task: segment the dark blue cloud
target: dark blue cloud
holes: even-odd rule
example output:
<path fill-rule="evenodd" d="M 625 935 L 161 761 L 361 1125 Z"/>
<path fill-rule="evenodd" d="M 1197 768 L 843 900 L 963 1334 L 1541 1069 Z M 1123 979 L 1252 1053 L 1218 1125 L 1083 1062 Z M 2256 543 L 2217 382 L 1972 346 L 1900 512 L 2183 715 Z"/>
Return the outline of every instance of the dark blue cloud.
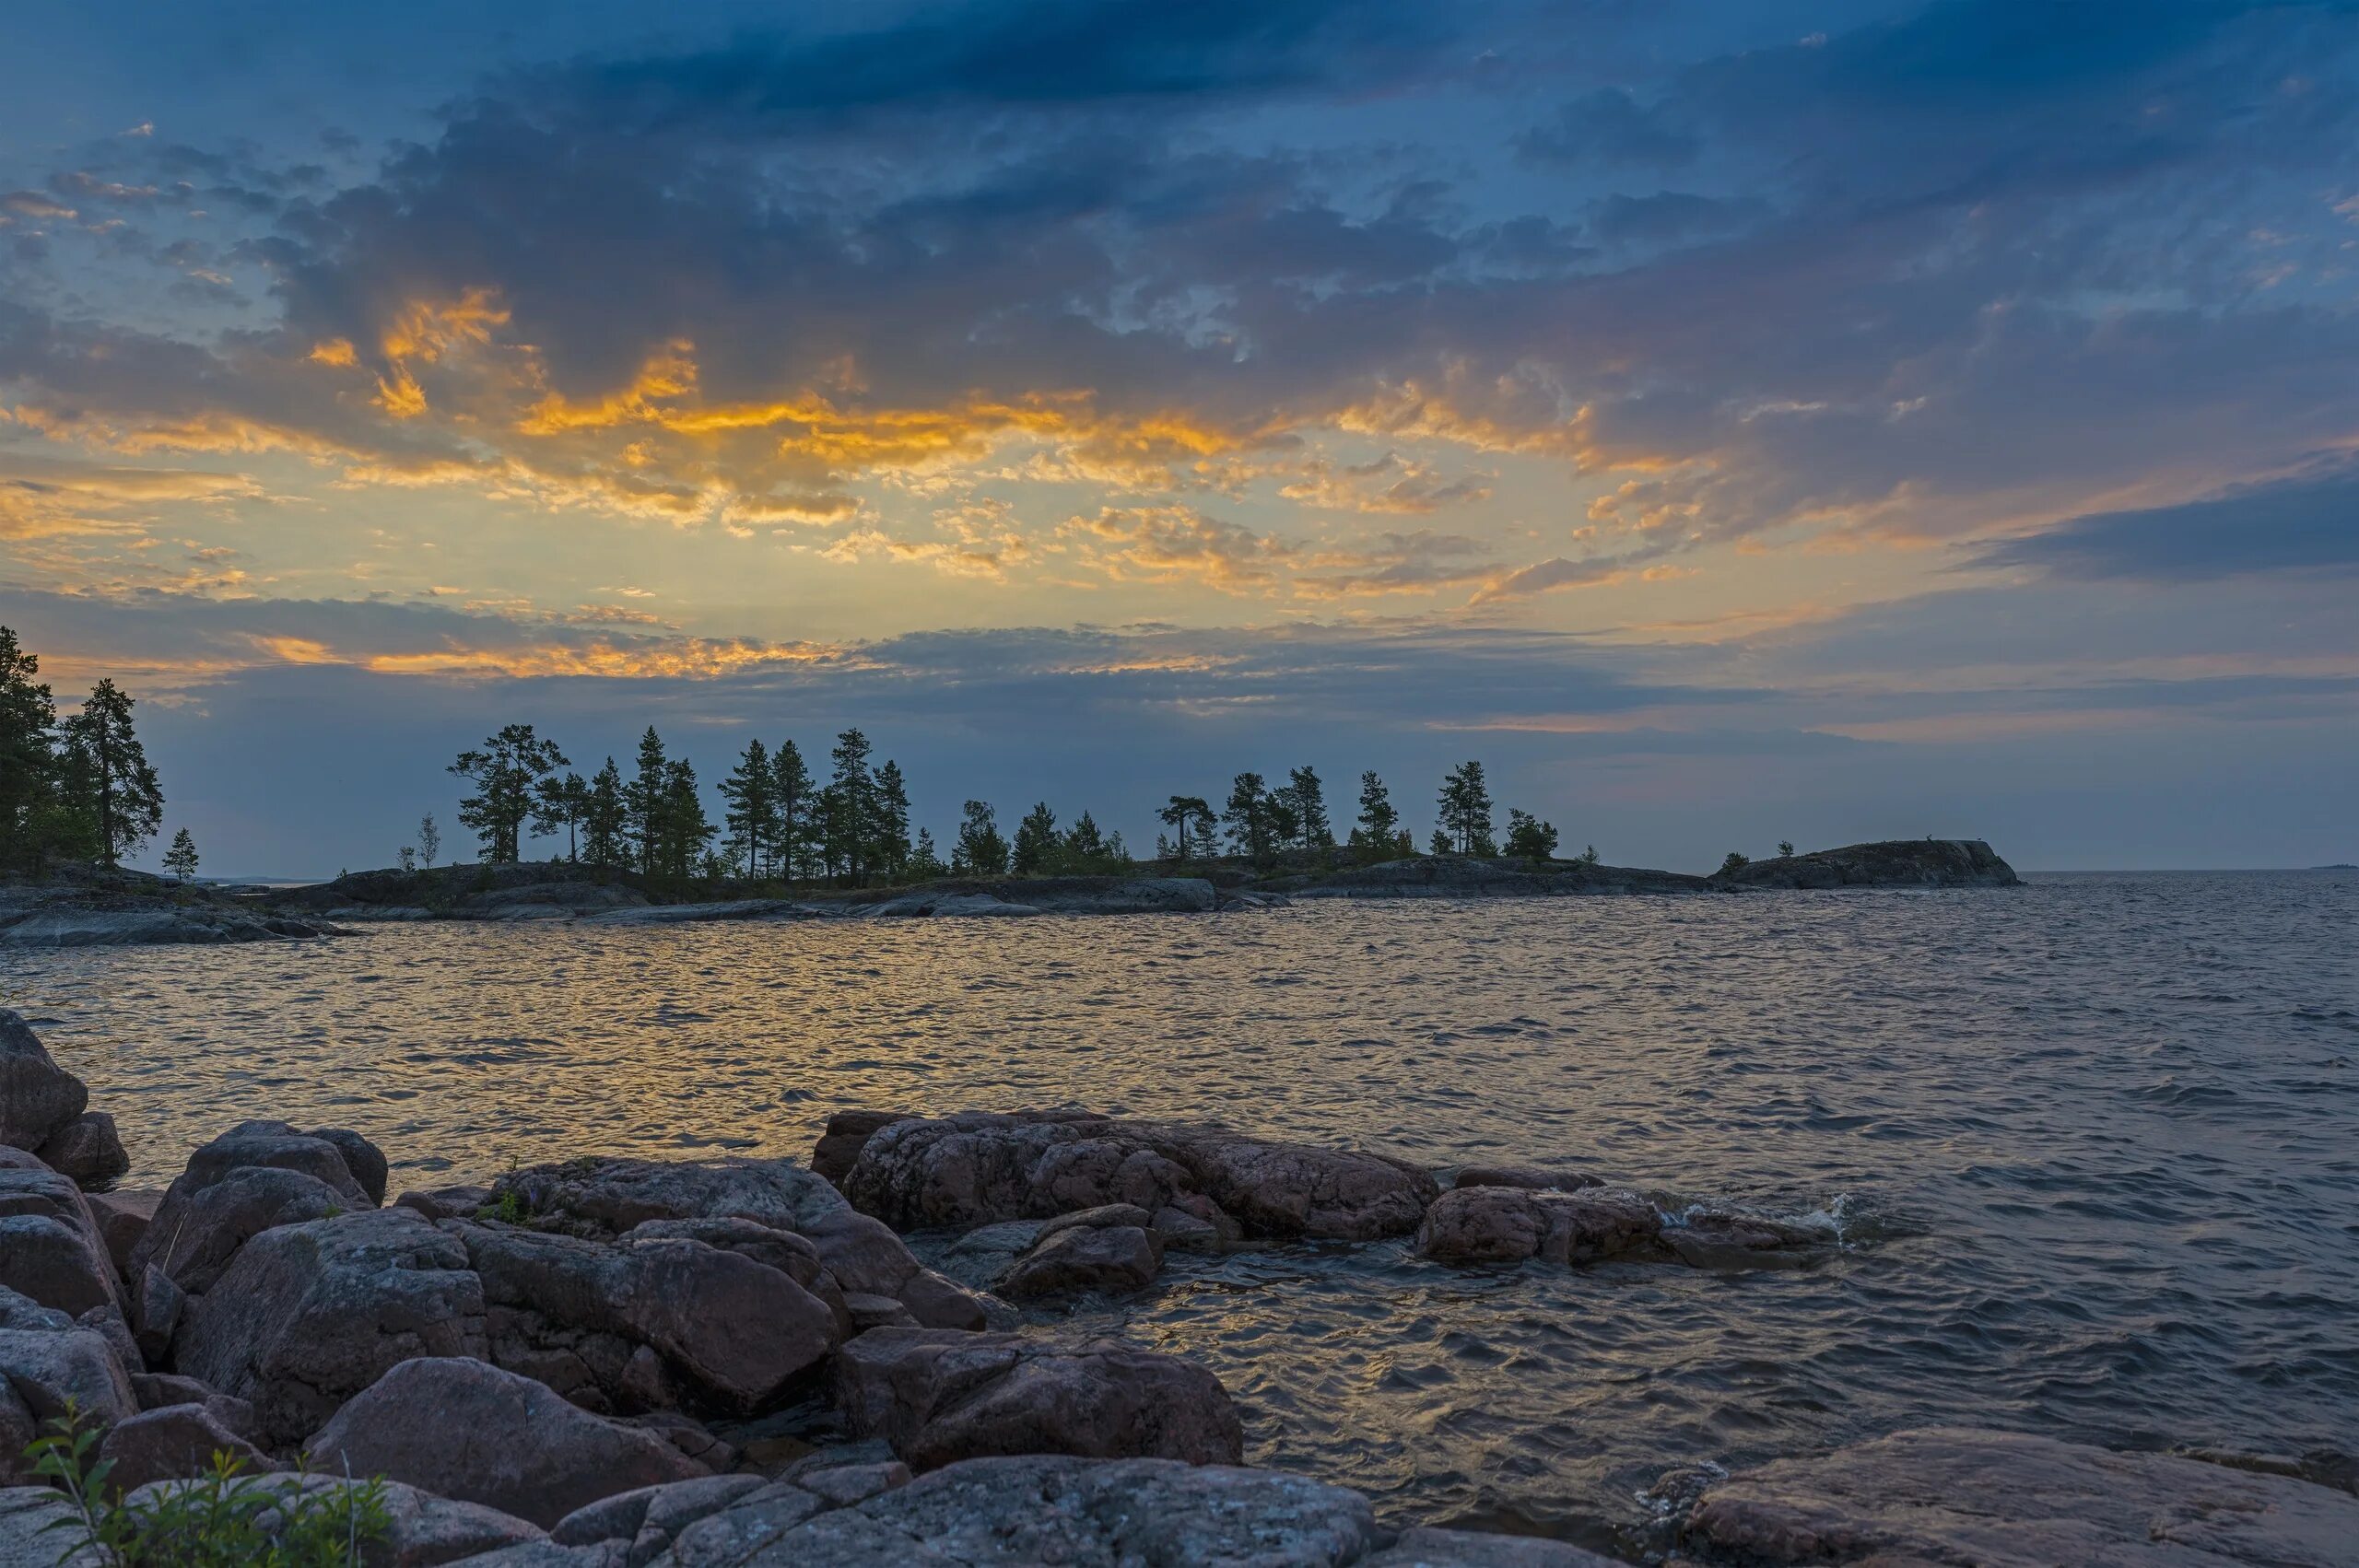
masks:
<path fill-rule="evenodd" d="M 1981 550 L 1973 559 L 1979 568 L 2027 568 L 2069 579 L 2196 581 L 2270 572 L 2351 572 L 2359 569 L 2359 472 L 2340 468 L 2328 474 L 2239 487 L 2217 497 L 2177 506 L 2096 513 L 2076 518 L 2048 531 Z"/>

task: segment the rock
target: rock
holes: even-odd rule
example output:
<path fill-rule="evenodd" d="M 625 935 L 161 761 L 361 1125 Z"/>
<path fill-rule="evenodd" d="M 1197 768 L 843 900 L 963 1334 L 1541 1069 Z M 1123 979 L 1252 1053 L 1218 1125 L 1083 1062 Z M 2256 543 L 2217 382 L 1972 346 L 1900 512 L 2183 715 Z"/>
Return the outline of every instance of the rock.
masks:
<path fill-rule="evenodd" d="M 259 1438 L 267 1446 L 289 1445 L 316 1430 L 336 1409 L 401 1363 L 419 1356 L 481 1356 L 487 1352 L 483 1288 L 462 1244 L 412 1211 L 396 1207 L 268 1229 L 245 1245 L 209 1293 L 192 1303 L 171 1341 L 172 1368 L 253 1403 Z"/>
<path fill-rule="evenodd" d="M 25 1474 L 24 1448 L 72 1406 L 100 1432 L 137 1414 L 136 1399 L 121 1359 L 103 1335 L 75 1325 L 69 1317 L 13 1293 L 0 1293 L 0 1483 Z"/>
<path fill-rule="evenodd" d="M 1351 1491 L 1278 1472 L 1144 1459 L 1101 1463 L 1038 1456 L 977 1459 L 947 1467 L 850 1509 L 822 1515 L 785 1534 L 769 1560 L 783 1563 L 1055 1563 L 1091 1568 L 1134 1564 L 1197 1568 L 1273 1568 L 1277 1565 L 1340 1565 L 1356 1562 L 1380 1539 L 1367 1500 Z M 855 1542 L 863 1553 L 824 1554 L 830 1541 Z"/>
<path fill-rule="evenodd" d="M 1357 1568 L 1625 1568 L 1620 1562 L 1563 1542 L 1482 1532 L 1417 1527 L 1403 1533 L 1393 1546 L 1362 1561 Z"/>
<path fill-rule="evenodd" d="M 773 1484 L 761 1476 L 719 1475 L 635 1490 L 604 1498 L 571 1513 L 551 1528 L 549 1539 L 553 1544 L 577 1548 L 613 1542 L 622 1548 L 625 1568 L 640 1568 L 670 1547 L 675 1537 L 688 1526 L 719 1512 Z"/>
<path fill-rule="evenodd" d="M 887 1327 L 921 1328 L 915 1318 L 900 1302 L 895 1298 L 861 1293 L 851 1293 L 843 1297 L 854 1333 Z"/>
<path fill-rule="evenodd" d="M 88 1188 L 117 1179 L 130 1170 L 130 1159 L 122 1143 L 111 1114 L 87 1110 L 60 1128 L 36 1152 L 45 1164 Z"/>
<path fill-rule="evenodd" d="M 1242 1227 L 1207 1200 L 1193 1200 L 1186 1206 L 1168 1204 L 1156 1212 L 1151 1226 L 1167 1248 L 1217 1253 L 1234 1246 L 1242 1239 Z"/>
<path fill-rule="evenodd" d="M 1733 1211 L 1692 1209 L 1672 1216 L 1662 1231 L 1662 1241 L 1684 1261 L 1696 1268 L 1726 1270 L 1802 1266 L 1817 1260 L 1833 1238 L 1833 1232 Z"/>
<path fill-rule="evenodd" d="M 504 1175 L 494 1186 L 495 1204 L 511 1198 L 535 1225 L 589 1235 L 616 1236 L 651 1220 L 746 1219 L 778 1231 L 805 1232 L 811 1223 L 844 1209 L 843 1198 L 829 1184 L 785 1159 L 725 1158 L 707 1161 L 663 1162 L 618 1157 L 594 1157 L 528 1167 Z"/>
<path fill-rule="evenodd" d="M 1486 1186 L 1567 1191 L 1605 1185 L 1602 1178 L 1583 1171 L 1554 1166 L 1512 1165 L 1470 1165 L 1459 1171 L 1454 1186 L 1461 1188 Z"/>
<path fill-rule="evenodd" d="M 1139 1225 L 1107 1224 L 1066 1229 L 1048 1234 L 1015 1261 L 1000 1286 L 1001 1293 L 1018 1300 L 1088 1292 L 1128 1293 L 1150 1285 L 1162 1266 L 1162 1246 L 1154 1234 Z"/>
<path fill-rule="evenodd" d="M 452 1568 L 629 1568 L 628 1555 L 620 1543 L 605 1542 L 592 1547 L 566 1547 L 548 1540 L 528 1541 L 458 1560 Z"/>
<path fill-rule="evenodd" d="M 839 1187 L 857 1159 L 860 1150 L 874 1132 L 896 1120 L 905 1119 L 904 1113 L 854 1109 L 831 1114 L 816 1146 L 808 1167 L 815 1174 Z"/>
<path fill-rule="evenodd" d="M 448 1220 L 440 1229 L 460 1241 L 481 1283 L 488 1340 L 486 1360 L 541 1378 L 571 1398 L 593 1388 L 606 1410 L 635 1410 L 668 1406 L 687 1392 L 700 1404 L 746 1415 L 770 1407 L 821 1365 L 843 1336 L 837 1311 L 781 1268 L 686 1236 L 649 1233 L 645 1225 L 613 1242 Z M 652 1223 L 715 1226 L 789 1268 L 802 1267 L 816 1280 L 819 1268 L 810 1244 L 744 1221 Z M 642 1349 L 658 1359 L 652 1366 L 638 1359 Z"/>
<path fill-rule="evenodd" d="M 796 1469 L 793 1483 L 834 1507 L 850 1506 L 909 1483 L 912 1478 L 909 1467 L 895 1459 Z"/>
<path fill-rule="evenodd" d="M 130 1305 L 135 1320 L 135 1341 L 144 1363 L 160 1363 L 169 1359 L 170 1345 L 187 1305 L 187 1295 L 159 1266 L 152 1265 L 142 1271 Z"/>
<path fill-rule="evenodd" d="M 1711 882 L 1731 887 L 1803 889 L 1874 886 L 1901 887 L 2018 886 L 2021 879 L 1983 840 L 1919 840 L 1881 841 L 1754 862 L 1714 873 Z"/>
<path fill-rule="evenodd" d="M 422 1358 L 403 1363 L 344 1406 L 307 1445 L 314 1462 L 335 1472 L 385 1476 L 441 1496 L 484 1504 L 546 1527 L 595 1500 L 635 1489 L 695 1478 L 701 1470 L 663 1437 L 584 1411 L 540 1384 L 478 1361 L 456 1358 Z"/>
<path fill-rule="evenodd" d="M 444 1498 L 393 1480 L 376 1481 L 387 1523 L 383 1535 L 361 1550 L 363 1568 L 432 1568 L 470 1560 L 477 1555 L 542 1539 L 545 1532 L 528 1522 L 480 1504 Z M 322 1473 L 261 1475 L 231 1482 L 231 1496 L 256 1492 L 276 1498 L 300 1493 L 316 1497 L 370 1483 Z M 137 1509 L 151 1509 L 191 1483 L 182 1480 L 151 1483 L 126 1494 L 125 1504 Z M 273 1534 L 284 1516 L 274 1508 L 261 1516 L 266 1533 Z"/>
<path fill-rule="evenodd" d="M 57 1066 L 21 1013 L 0 1007 L 0 1144 L 31 1152 L 40 1148 L 87 1109 L 88 1090 L 79 1079 Z"/>
<path fill-rule="evenodd" d="M 791 1484 L 771 1482 L 717 1512 L 680 1523 L 670 1546 L 648 1560 L 650 1568 L 834 1568 L 838 1560 L 810 1551 L 805 1541 L 787 1544 L 791 1532 L 826 1510 L 827 1504 L 816 1496 Z"/>
<path fill-rule="evenodd" d="M 2119 1453 L 2024 1434 L 1939 1428 L 1907 1431 L 1817 1457 L 1779 1460 L 1708 1488 L 1686 1518 L 1682 1545 L 1707 1560 L 1768 1565 L 1849 1562 L 2017 1564 L 2266 1563 L 2274 1568 L 2323 1568 L 2348 1563 L 2359 1532 L 2359 1498 L 2301 1480 L 2227 1469 L 2172 1456 Z"/>
<path fill-rule="evenodd" d="M 130 1375 L 130 1381 L 139 1410 L 147 1411 L 180 1405 L 202 1405 L 217 1392 L 200 1380 L 174 1374 L 135 1372 Z"/>
<path fill-rule="evenodd" d="M 1258 1234 L 1339 1239 L 1367 1239 L 1411 1232 L 1438 1190 L 1430 1175 L 1379 1155 L 1261 1141 L 1217 1127 L 1120 1121 L 1079 1112 L 967 1114 L 934 1119 L 909 1118 L 890 1122 L 868 1135 L 843 1186 L 858 1209 L 901 1228 L 945 1226 L 965 1229 L 1003 1221 L 1045 1218 L 1120 1202 L 1148 1211 L 1208 1202 L 1199 1217 L 1229 1216 Z"/>
<path fill-rule="evenodd" d="M 881 1328 L 850 1340 L 837 1359 L 837 1400 L 856 1437 L 884 1437 L 901 1458 L 919 1470 L 983 1455 L 1062 1454 L 1091 1457 L 1161 1457 L 1195 1464 L 1234 1463 L 1242 1453 L 1242 1426 L 1226 1393 L 1210 1374 L 1188 1362 L 1105 1340 L 1061 1346 L 1003 1334 Z"/>
<path fill-rule="evenodd" d="M 1018 1258 L 1034 1245 L 1043 1230 L 1042 1221 L 1006 1221 L 968 1231 L 935 1256 L 942 1271 L 959 1284 L 978 1291 L 990 1290 L 1003 1277 Z"/>
<path fill-rule="evenodd" d="M 93 1236 L 48 1214 L 20 1213 L 0 1217 L 0 1283 L 43 1305 L 77 1316 L 95 1307 L 116 1307 L 119 1301 L 111 1266 Z"/>
<path fill-rule="evenodd" d="M 100 1457 L 113 1463 L 110 1482 L 127 1491 L 156 1480 L 203 1476 L 212 1469 L 216 1455 L 226 1455 L 241 1462 L 245 1473 L 259 1474 L 278 1469 L 268 1457 L 227 1426 L 203 1404 L 177 1404 L 136 1414 L 111 1427 L 100 1447 Z"/>
<path fill-rule="evenodd" d="M 1417 1233 L 1416 1246 L 1421 1256 L 1447 1262 L 1514 1261 L 1535 1257 L 1550 1262 L 1579 1264 L 1628 1256 L 1663 1257 L 1661 1217 L 1651 1203 L 1633 1191 L 1599 1188 L 1571 1193 L 1511 1187 L 1461 1187 L 1442 1195 L 1427 1212 Z"/>
<path fill-rule="evenodd" d="M 108 1568 L 104 1555 L 93 1546 L 79 1543 L 74 1532 L 79 1518 L 64 1494 L 47 1485 L 0 1487 L 0 1568 Z M 6 1474 L 6 1463 L 0 1463 L 0 1474 Z"/>
<path fill-rule="evenodd" d="M 349 1209 L 375 1208 L 381 1203 L 386 1169 L 384 1156 L 358 1134 L 340 1129 L 300 1133 L 285 1122 L 250 1119 L 197 1149 L 170 1191 L 183 1192 L 209 1186 L 240 1170 L 257 1167 L 296 1171 L 312 1176 L 336 1191 Z M 352 1168 L 355 1157 L 362 1164 L 361 1172 Z"/>
<path fill-rule="evenodd" d="M 347 1194 L 304 1171 L 267 1166 L 232 1168 L 203 1185 L 190 1185 L 188 1176 L 176 1180 L 130 1254 L 126 1272 L 144 1296 L 148 1289 L 142 1277 L 153 1271 L 188 1293 L 201 1293 L 213 1286 L 250 1239 L 277 1226 L 326 1219 L 367 1206 L 352 1204 Z"/>
<path fill-rule="evenodd" d="M 402 1193 L 395 1200 L 397 1205 L 414 1210 L 430 1220 L 455 1218 L 477 1218 L 494 1204 L 495 1193 L 489 1186 L 462 1185 Z"/>
<path fill-rule="evenodd" d="M 86 1194 L 86 1204 L 94 1220 L 109 1257 L 125 1281 L 135 1278 L 129 1258 L 149 1225 L 165 1194 L 161 1189 L 120 1189 Z"/>

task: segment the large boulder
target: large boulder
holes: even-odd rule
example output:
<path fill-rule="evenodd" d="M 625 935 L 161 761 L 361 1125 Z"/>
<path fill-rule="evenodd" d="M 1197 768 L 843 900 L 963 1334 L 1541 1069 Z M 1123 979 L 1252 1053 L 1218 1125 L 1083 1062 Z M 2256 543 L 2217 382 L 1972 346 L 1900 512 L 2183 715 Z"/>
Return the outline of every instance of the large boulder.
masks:
<path fill-rule="evenodd" d="M 121 1189 L 87 1193 L 86 1201 L 111 1262 L 126 1281 L 134 1278 L 130 1267 L 131 1256 L 145 1235 L 166 1193 L 160 1189 Z"/>
<path fill-rule="evenodd" d="M 123 1264 L 135 1298 L 135 1319 L 143 1329 L 149 1327 L 135 1305 L 155 1289 L 144 1278 L 152 1268 L 184 1294 L 196 1295 L 211 1288 L 250 1238 L 272 1228 L 373 1209 L 381 1201 L 386 1177 L 385 1156 L 358 1133 L 338 1128 L 299 1132 L 285 1122 L 250 1119 L 198 1148 L 157 1205 Z"/>
<path fill-rule="evenodd" d="M 1433 1203 L 1417 1231 L 1416 1245 L 1421 1256 L 1451 1262 L 1512 1261 L 1535 1258 L 1558 1264 L 1589 1262 L 1629 1256 L 1663 1257 L 1662 1216 L 1646 1198 L 1625 1189 L 1590 1188 L 1571 1191 L 1499 1186 L 1455 1188 Z"/>
<path fill-rule="evenodd" d="M 76 1316 L 99 1305 L 120 1307 L 122 1300 L 117 1276 L 93 1214 L 76 1183 L 18 1149 L 0 1146 L 0 1285 Z"/>
<path fill-rule="evenodd" d="M 88 1093 L 82 1081 L 57 1066 L 21 1013 L 0 1007 L 0 1144 L 28 1151 L 37 1150 L 87 1110 Z"/>
<path fill-rule="evenodd" d="M 102 1187 L 127 1173 L 130 1168 L 129 1155 L 122 1144 L 113 1116 L 102 1112 L 86 1111 L 60 1127 L 35 1153 L 45 1164 L 87 1188 Z"/>
<path fill-rule="evenodd" d="M 535 1228 L 610 1241 L 654 1223 L 742 1221 L 809 1241 L 837 1290 L 897 1299 L 924 1327 L 981 1328 L 983 1306 L 972 1295 L 922 1267 L 891 1228 L 856 1211 L 828 1182 L 784 1159 L 730 1158 L 691 1162 L 660 1162 L 617 1157 L 595 1157 L 512 1171 L 496 1184 L 491 1210 L 516 1217 Z"/>
<path fill-rule="evenodd" d="M 100 1447 L 100 1457 L 111 1464 L 109 1483 L 127 1491 L 153 1481 L 205 1475 L 220 1455 L 236 1460 L 245 1473 L 265 1473 L 278 1467 L 203 1403 L 182 1403 L 145 1411 L 118 1423 L 107 1433 Z"/>
<path fill-rule="evenodd" d="M 286 1122 L 249 1119 L 194 1151 L 182 1175 L 173 1184 L 173 1191 L 201 1188 L 242 1169 L 263 1167 L 299 1171 L 335 1189 L 349 1209 L 374 1208 L 381 1202 L 387 1165 L 382 1153 L 358 1134 L 339 1128 L 300 1133 Z"/>
<path fill-rule="evenodd" d="M 704 1471 L 660 1435 L 593 1414 L 568 1402 L 542 1384 L 471 1359 L 427 1358 L 404 1362 L 344 1406 L 306 1445 L 313 1463 L 334 1474 L 381 1475 L 442 1497 L 480 1504 L 546 1527 L 602 1497 L 700 1476 Z"/>
<path fill-rule="evenodd" d="M 294 1444 L 315 1430 L 340 1406 L 402 1362 L 422 1356 L 483 1356 L 487 1350 L 483 1289 L 463 1244 L 412 1211 L 394 1207 L 268 1229 L 246 1243 L 209 1291 L 190 1304 L 170 1343 L 172 1368 L 253 1404 L 260 1440 L 272 1447 Z"/>
<path fill-rule="evenodd" d="M 1161 1268 L 1164 1248 L 1148 1214 L 1132 1205 L 1112 1205 L 1045 1223 L 1032 1245 L 1015 1258 L 998 1285 L 1000 1293 L 1018 1300 L 1091 1293 L 1116 1294 L 1139 1291 L 1153 1281 Z"/>
<path fill-rule="evenodd" d="M 1260 1140 L 1217 1126 L 1122 1121 L 1082 1112 L 1031 1112 L 894 1119 L 865 1135 L 842 1185 L 856 1207 L 898 1227 L 947 1226 L 961 1229 L 1127 1202 L 1154 1214 L 1168 1207 L 1231 1218 L 1253 1235 L 1356 1240 L 1408 1234 L 1439 1191 L 1429 1173 L 1381 1155 Z"/>
<path fill-rule="evenodd" d="M 634 1412 L 689 1404 L 747 1415 L 773 1406 L 824 1363 L 844 1334 L 839 1310 L 793 1277 L 798 1265 L 816 1283 L 821 1271 L 806 1243 L 747 1222 L 718 1222 L 724 1238 L 760 1256 L 662 1231 L 661 1221 L 607 1241 L 452 1219 L 440 1227 L 461 1245 L 482 1286 L 489 1361 L 540 1379 L 569 1398 L 603 1410 Z"/>
<path fill-rule="evenodd" d="M 2165 1455 L 2119 1453 L 2035 1436 L 1963 1429 L 1908 1430 L 1821 1456 L 1776 1461 L 1707 1488 L 1687 1515 L 1682 1545 L 1706 1561 L 1766 1565 L 1866 1562 L 1989 1564 L 1995 1568 L 2052 1564 L 2270 1564 L 2273 1568 L 2330 1568 L 2350 1563 L 2359 1535 L 2359 1497 L 2306 1481 Z"/>
<path fill-rule="evenodd" d="M 836 1398 L 855 1436 L 885 1438 L 899 1457 L 920 1470 L 984 1455 L 1059 1454 L 1101 1458 L 1144 1457 L 1201 1464 L 1235 1463 L 1242 1453 L 1242 1424 L 1226 1392 L 1209 1372 L 1185 1361 L 1106 1340 L 1061 1345 L 1004 1334 L 884 1328 L 849 1340 L 837 1361 Z"/>
<path fill-rule="evenodd" d="M 80 1518 L 65 1494 L 47 1485 L 0 1486 L 0 1568 L 109 1568 L 109 1557 L 76 1531 Z"/>
<path fill-rule="evenodd" d="M 0 1483 L 25 1473 L 24 1448 L 71 1409 L 80 1411 L 94 1429 L 103 1431 L 137 1414 L 138 1406 L 126 1367 L 107 1335 L 78 1324 L 62 1312 L 0 1287 Z"/>

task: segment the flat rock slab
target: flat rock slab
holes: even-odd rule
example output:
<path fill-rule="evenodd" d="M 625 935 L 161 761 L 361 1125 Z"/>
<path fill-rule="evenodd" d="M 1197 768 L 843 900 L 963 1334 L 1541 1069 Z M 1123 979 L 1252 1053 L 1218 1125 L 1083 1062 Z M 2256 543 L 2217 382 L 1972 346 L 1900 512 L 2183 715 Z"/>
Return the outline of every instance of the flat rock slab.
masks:
<path fill-rule="evenodd" d="M 2236 1469 L 2171 1456 L 2121 1453 L 2024 1434 L 1937 1428 L 1907 1431 L 1818 1457 L 1778 1461 L 1708 1488 L 1688 1514 L 1682 1544 L 1703 1562 L 1766 1565 L 1838 1563 L 1972 1564 L 1978 1568 L 2219 1568 L 2227 1564 L 2265 1564 L 2271 1568 L 2348 1568 L 2359 1549 L 2359 1497 L 2298 1480 Z"/>

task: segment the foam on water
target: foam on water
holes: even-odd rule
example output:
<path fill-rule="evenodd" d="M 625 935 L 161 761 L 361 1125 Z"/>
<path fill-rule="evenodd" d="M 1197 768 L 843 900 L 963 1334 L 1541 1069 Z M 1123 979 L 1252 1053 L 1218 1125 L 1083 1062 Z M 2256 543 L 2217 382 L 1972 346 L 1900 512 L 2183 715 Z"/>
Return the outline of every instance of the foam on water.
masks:
<path fill-rule="evenodd" d="M 2359 1450 L 2359 874 L 2039 877 L 2026 889 L 1496 903 L 1326 903 L 1247 916 L 699 927 L 385 927 L 334 942 L 0 957 L 0 999 L 37 1017 L 53 1050 L 119 1117 L 145 1182 L 168 1177 L 194 1143 L 251 1115 L 360 1127 L 393 1156 L 397 1188 L 589 1152 L 805 1153 L 827 1112 L 854 1105 L 928 1111 L 1075 1103 L 1119 1114 L 1223 1119 L 1270 1135 L 1355 1143 L 1430 1164 L 1576 1164 L 1619 1185 L 1823 1227 L 1839 1242 L 1806 1267 L 1721 1272 L 1661 1263 L 1450 1270 L 1418 1261 L 1405 1244 L 1282 1246 L 1215 1259 L 1179 1253 L 1146 1296 L 1079 1307 L 1072 1323 L 1202 1358 L 1241 1400 L 1253 1456 L 1366 1488 L 1389 1517 L 1553 1530 L 1595 1545 L 1644 1542 L 1653 1512 L 1636 1499 L 1667 1469 L 1757 1461 L 1931 1422 L 1998 1425 L 2124 1446 Z"/>

